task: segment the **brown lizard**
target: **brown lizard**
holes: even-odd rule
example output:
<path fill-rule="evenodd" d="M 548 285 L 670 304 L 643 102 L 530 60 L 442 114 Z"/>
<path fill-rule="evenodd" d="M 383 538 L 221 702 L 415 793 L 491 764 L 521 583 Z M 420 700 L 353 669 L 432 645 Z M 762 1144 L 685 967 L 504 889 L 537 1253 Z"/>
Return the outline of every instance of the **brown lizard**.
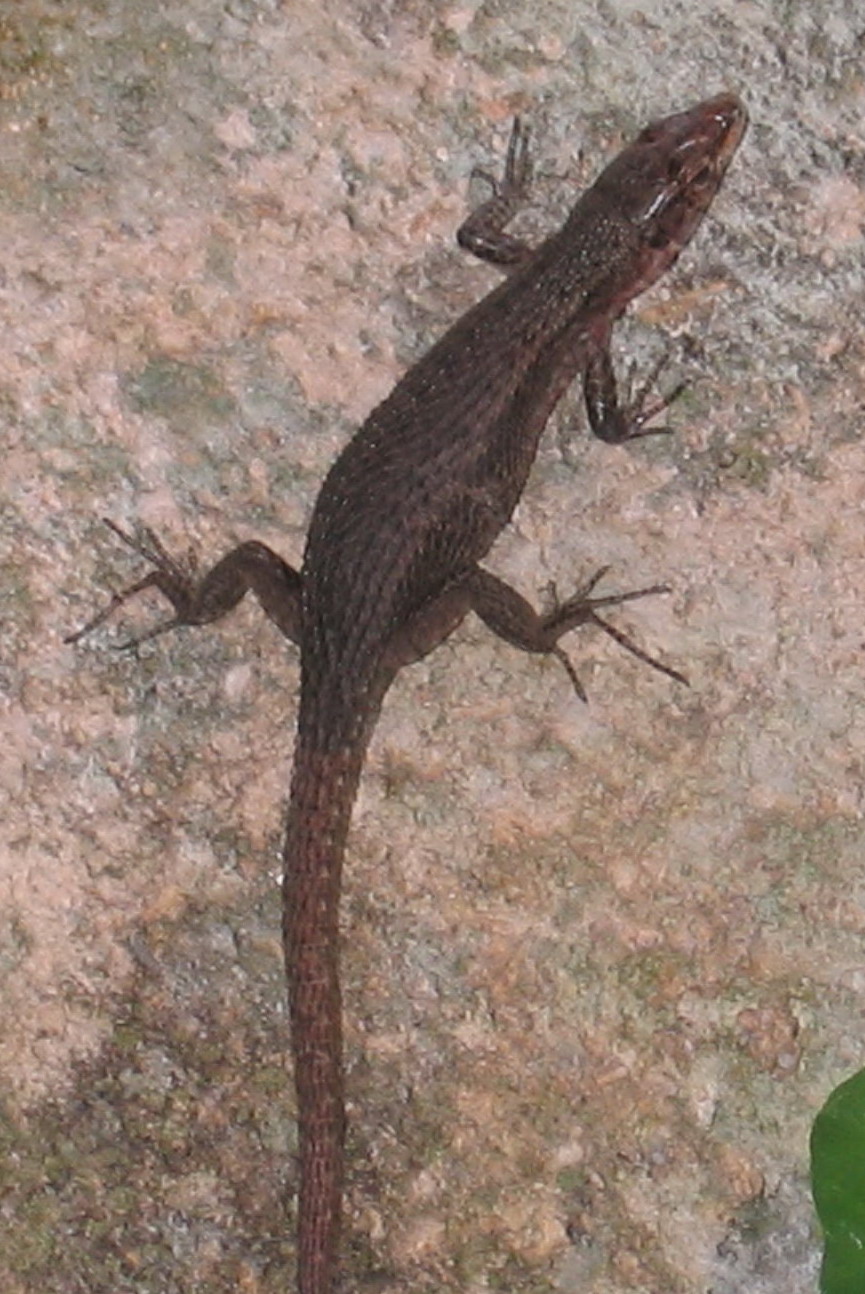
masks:
<path fill-rule="evenodd" d="M 503 230 L 527 195 L 530 173 L 527 131 L 515 121 L 503 181 L 459 230 L 459 242 L 473 253 L 509 267 L 509 277 L 458 320 L 404 376 L 341 452 L 325 479 L 313 511 L 300 573 L 259 542 L 247 542 L 232 551 L 198 581 L 189 576 L 148 531 L 133 537 L 114 527 L 153 567 L 69 640 L 77 641 L 134 592 L 155 586 L 171 601 L 175 615 L 136 642 L 176 626 L 208 624 L 230 611 L 250 589 L 285 636 L 301 646 L 301 691 L 284 854 L 284 935 L 299 1127 L 298 1294 L 331 1294 L 336 1287 L 343 1176 L 345 1114 L 338 948 L 341 871 L 352 808 L 367 746 L 383 699 L 398 669 L 432 651 L 472 609 L 498 634 L 522 650 L 556 654 L 582 697 L 584 693 L 558 639 L 579 624 L 594 623 L 655 668 L 682 682 L 682 675 L 650 658 L 598 615 L 598 609 L 666 589 L 659 587 L 594 598 L 595 579 L 549 614 L 539 616 L 520 594 L 477 565 L 509 520 L 522 493 L 546 422 L 572 380 L 581 373 L 590 424 L 597 436 L 615 443 L 646 433 L 645 423 L 670 400 L 647 403 L 648 384 L 628 406 L 619 405 L 609 348 L 612 325 L 629 303 L 672 265 L 699 225 L 743 136 L 748 117 L 738 97 L 726 92 L 649 125 L 618 154 L 576 203 L 562 228 L 534 250 Z"/>

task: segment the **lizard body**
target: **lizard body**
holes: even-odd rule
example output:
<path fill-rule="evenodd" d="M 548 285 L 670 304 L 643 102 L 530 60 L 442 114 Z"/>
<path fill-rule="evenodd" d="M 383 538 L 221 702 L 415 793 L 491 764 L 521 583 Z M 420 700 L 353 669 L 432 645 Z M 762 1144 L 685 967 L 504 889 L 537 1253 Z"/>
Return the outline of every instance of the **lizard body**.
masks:
<path fill-rule="evenodd" d="M 459 231 L 464 247 L 511 270 L 506 280 L 460 318 L 407 373 L 368 418 L 331 467 L 315 504 L 300 573 L 258 542 L 243 543 L 199 580 L 192 580 L 149 535 L 146 542 L 118 533 L 149 559 L 154 568 L 69 640 L 80 638 L 134 591 L 157 586 L 174 605 L 174 617 L 145 638 L 176 625 L 205 624 L 221 617 L 251 589 L 284 635 L 301 645 L 301 679 L 299 715 L 285 844 L 284 930 L 299 1127 L 298 1294 L 333 1294 L 337 1284 L 345 1125 L 338 947 L 341 872 L 351 812 L 370 734 L 389 685 L 400 667 L 427 654 L 473 609 L 500 635 L 524 650 L 554 653 L 566 662 L 557 640 L 577 624 L 592 621 L 674 679 L 682 676 L 649 658 L 597 615 L 597 610 L 662 588 L 592 598 L 593 581 L 546 617 L 538 615 L 522 596 L 477 565 L 508 521 L 522 493 L 546 422 L 568 385 L 582 373 L 589 420 L 596 435 L 615 443 L 643 433 L 643 423 L 664 405 L 620 407 L 608 347 L 612 326 L 630 301 L 669 268 L 698 226 L 744 133 L 747 114 L 734 94 L 722 94 L 650 125 L 618 155 L 577 202 L 562 228 L 534 251 L 503 231 L 529 186 L 527 133 L 515 122 L 503 184 Z"/>

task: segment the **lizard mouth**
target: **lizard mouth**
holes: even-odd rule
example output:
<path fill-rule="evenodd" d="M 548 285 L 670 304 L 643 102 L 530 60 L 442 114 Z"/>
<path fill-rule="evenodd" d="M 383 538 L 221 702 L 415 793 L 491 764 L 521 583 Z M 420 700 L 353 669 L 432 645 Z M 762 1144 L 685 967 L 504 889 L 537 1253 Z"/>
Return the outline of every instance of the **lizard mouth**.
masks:
<path fill-rule="evenodd" d="M 671 154 L 671 164 L 684 161 L 683 176 L 685 183 L 691 182 L 702 171 L 715 177 L 717 183 L 724 174 L 744 135 L 748 122 L 748 115 L 743 103 L 734 93 L 727 92 L 702 102 L 685 112 L 658 124 L 667 128 L 668 135 L 674 133 L 674 123 L 681 118 L 682 138 Z M 688 177 L 687 159 L 690 154 L 697 162 L 696 171 Z"/>
<path fill-rule="evenodd" d="M 748 122 L 747 112 L 740 98 L 732 92 L 724 92 L 695 106 L 690 111 L 698 121 L 703 123 L 703 145 L 713 150 L 719 158 L 732 156 L 740 143 Z"/>

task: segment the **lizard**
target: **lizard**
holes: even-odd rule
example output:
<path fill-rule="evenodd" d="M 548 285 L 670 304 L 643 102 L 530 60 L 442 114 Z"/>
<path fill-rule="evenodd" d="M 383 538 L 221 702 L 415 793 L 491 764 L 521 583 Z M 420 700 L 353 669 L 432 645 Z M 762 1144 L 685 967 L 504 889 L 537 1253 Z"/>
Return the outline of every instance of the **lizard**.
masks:
<path fill-rule="evenodd" d="M 338 944 L 341 876 L 352 809 L 370 737 L 389 686 L 399 669 L 422 658 L 453 631 L 470 610 L 517 649 L 558 656 L 583 700 L 585 692 L 558 640 L 579 624 L 594 623 L 650 665 L 684 684 L 684 675 L 652 658 L 599 614 L 599 609 L 668 590 L 666 584 L 602 597 L 592 592 L 604 569 L 568 599 L 541 615 L 521 594 L 479 565 L 510 518 L 523 492 L 546 422 L 571 382 L 581 374 L 589 424 L 599 438 L 615 445 L 650 432 L 646 424 L 671 401 L 647 399 L 658 370 L 630 401 L 619 400 L 610 350 L 611 329 L 630 301 L 668 270 L 695 232 L 716 193 L 747 127 L 747 112 L 738 96 L 727 91 L 649 124 L 619 152 L 576 202 L 562 227 L 534 248 L 505 230 L 530 193 L 529 133 L 518 117 L 513 124 L 501 183 L 482 171 L 493 195 L 470 214 L 457 233 L 460 246 L 507 269 L 507 277 L 452 325 L 375 408 L 332 464 L 314 504 L 300 571 L 257 540 L 241 543 L 199 578 L 170 556 L 151 531 L 111 529 L 149 562 L 149 570 L 66 641 L 76 642 L 144 588 L 157 588 L 173 606 L 173 616 L 125 645 L 135 645 L 173 628 L 208 624 L 227 614 L 250 590 L 285 637 L 300 646 L 300 699 L 284 846 L 283 929 L 298 1125 L 297 1294 L 332 1294 L 338 1287 L 346 1121 Z"/>

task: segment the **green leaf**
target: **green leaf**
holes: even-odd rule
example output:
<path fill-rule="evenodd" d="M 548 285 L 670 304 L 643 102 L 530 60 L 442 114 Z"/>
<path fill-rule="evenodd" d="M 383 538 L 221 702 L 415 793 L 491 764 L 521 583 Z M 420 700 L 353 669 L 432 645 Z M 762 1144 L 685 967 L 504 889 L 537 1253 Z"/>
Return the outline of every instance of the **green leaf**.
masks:
<path fill-rule="evenodd" d="M 815 1206 L 823 1228 L 825 1245 L 820 1287 L 822 1294 L 863 1294 L 865 1290 L 865 1070 L 861 1070 L 834 1090 L 815 1119 L 811 1135 L 811 1183 Z"/>

